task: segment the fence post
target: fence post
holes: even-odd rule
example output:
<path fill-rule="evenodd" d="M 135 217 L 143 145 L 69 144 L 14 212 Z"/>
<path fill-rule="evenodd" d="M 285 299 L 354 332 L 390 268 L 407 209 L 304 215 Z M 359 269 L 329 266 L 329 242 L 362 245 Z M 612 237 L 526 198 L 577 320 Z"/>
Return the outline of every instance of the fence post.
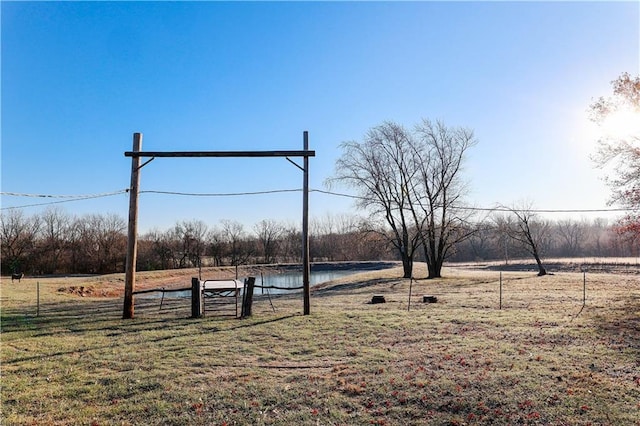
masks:
<path fill-rule="evenodd" d="M 196 277 L 192 277 L 192 292 L 191 296 L 192 306 L 192 318 L 198 318 L 202 317 L 202 300 L 201 281 Z"/>
<path fill-rule="evenodd" d="M 586 304 L 586 272 L 583 272 L 583 303 L 582 308 L 583 306 L 583 309 Z"/>
<path fill-rule="evenodd" d="M 502 271 L 500 271 L 499 288 L 499 308 L 501 311 L 502 307 Z"/>
<path fill-rule="evenodd" d="M 241 316 L 243 318 L 248 317 L 252 315 L 252 302 L 255 283 L 255 277 L 248 277 L 245 281 L 244 295 Z"/>
<path fill-rule="evenodd" d="M 37 309 L 36 316 L 39 316 L 40 310 L 40 284 L 38 280 L 37 283 Z"/>

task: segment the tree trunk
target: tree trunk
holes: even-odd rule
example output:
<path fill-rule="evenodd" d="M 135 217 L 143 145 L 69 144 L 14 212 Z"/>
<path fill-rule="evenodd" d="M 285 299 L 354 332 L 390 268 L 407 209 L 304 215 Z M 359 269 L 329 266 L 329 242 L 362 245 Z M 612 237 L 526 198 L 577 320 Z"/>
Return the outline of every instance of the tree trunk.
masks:
<path fill-rule="evenodd" d="M 442 277 L 441 272 L 442 268 L 442 264 L 439 262 L 433 265 L 430 263 L 427 264 L 428 268 L 428 274 L 427 279 L 441 278 Z"/>
<path fill-rule="evenodd" d="M 547 274 L 546 270 L 543 265 L 538 255 L 536 253 L 535 259 L 539 270 L 538 275 L 539 276 L 543 276 Z"/>
<path fill-rule="evenodd" d="M 435 258 L 429 254 L 425 249 L 425 257 L 427 265 L 428 273 L 427 279 L 441 278 L 442 277 L 441 273 L 443 264 L 443 260 Z"/>
<path fill-rule="evenodd" d="M 403 268 L 403 278 L 412 278 L 413 260 L 405 253 L 401 253 Z"/>

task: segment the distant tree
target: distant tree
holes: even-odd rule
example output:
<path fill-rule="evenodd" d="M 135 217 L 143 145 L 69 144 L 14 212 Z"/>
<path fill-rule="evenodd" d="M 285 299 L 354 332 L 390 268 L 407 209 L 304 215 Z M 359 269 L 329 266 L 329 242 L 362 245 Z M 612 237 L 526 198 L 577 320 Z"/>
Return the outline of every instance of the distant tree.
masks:
<path fill-rule="evenodd" d="M 193 220 L 189 221 L 182 221 L 177 223 L 174 228 L 174 234 L 179 247 L 179 267 L 183 268 L 191 266 L 196 267 L 201 266 L 201 259 L 205 252 L 205 242 L 208 229 L 206 224 L 202 221 L 198 220 Z"/>
<path fill-rule="evenodd" d="M 126 223 L 124 219 L 114 214 L 91 214 L 75 218 L 69 230 L 69 248 L 72 267 L 72 271 L 78 273 L 111 273 L 124 271 L 124 262 L 126 255 Z"/>
<path fill-rule="evenodd" d="M 488 223 L 480 222 L 473 225 L 475 229 L 469 231 L 470 235 L 468 241 L 468 245 L 472 256 L 471 260 L 483 260 L 495 257 L 497 251 L 492 245 L 492 238 L 494 234 L 494 231 Z"/>
<path fill-rule="evenodd" d="M 98 243 L 100 248 L 101 266 L 100 271 L 105 273 L 116 272 L 124 272 L 124 268 L 127 246 L 127 235 L 126 237 L 127 223 L 123 218 L 115 214 L 107 214 L 101 216 L 100 225 L 98 235 Z"/>
<path fill-rule="evenodd" d="M 560 244 L 560 255 L 565 256 L 572 257 L 580 255 L 582 251 L 582 247 L 585 237 L 587 227 L 586 223 L 569 219 L 564 219 L 556 222 L 554 228 Z"/>
<path fill-rule="evenodd" d="M 23 211 L 15 209 L 3 212 L 0 218 L 0 243 L 2 259 L 2 270 L 5 272 L 24 272 L 29 270 L 29 264 L 35 253 L 37 238 L 41 224 L 39 218 L 35 217 L 25 217 Z"/>
<path fill-rule="evenodd" d="M 139 269 L 144 268 L 150 270 L 161 269 L 161 270 L 174 268 L 177 263 L 172 248 L 174 245 L 171 240 L 172 234 L 170 231 L 164 231 L 154 228 L 146 233 L 139 239 L 138 256 L 137 262 Z"/>
<path fill-rule="evenodd" d="M 220 228 L 214 225 L 209 231 L 206 238 L 207 244 L 207 249 L 206 253 L 213 258 L 214 266 L 222 266 L 225 253 L 225 238 Z"/>
<path fill-rule="evenodd" d="M 39 260 L 41 273 L 49 274 L 57 272 L 62 265 L 60 265 L 61 259 L 68 247 L 68 242 L 72 221 L 72 217 L 62 209 L 58 207 L 49 207 L 40 215 L 41 221 L 39 248 Z"/>
<path fill-rule="evenodd" d="M 542 276 L 548 274 L 542 262 L 542 250 L 548 237 L 550 227 L 548 222 L 543 220 L 539 220 L 537 216 L 531 209 L 530 205 L 525 205 L 519 208 L 513 207 L 509 208 L 511 215 L 498 215 L 494 219 L 499 229 L 503 230 L 509 238 L 516 242 L 520 247 L 534 257 L 538 268 L 538 276 Z"/>
<path fill-rule="evenodd" d="M 311 253 L 312 259 L 317 259 L 331 261 L 355 260 L 354 256 L 357 256 L 361 242 L 359 231 L 360 219 L 353 215 L 343 214 L 333 214 L 329 213 L 319 218 L 313 218 L 310 223 L 311 245 Z"/>
<path fill-rule="evenodd" d="M 300 225 L 292 223 L 287 223 L 282 226 L 284 227 L 279 248 L 280 255 L 285 261 L 296 262 L 302 262 L 302 241 Z"/>
<path fill-rule="evenodd" d="M 254 225 L 254 232 L 257 237 L 262 257 L 262 262 L 266 264 L 270 264 L 275 262 L 279 241 L 284 231 L 284 226 L 274 220 L 263 220 Z"/>
<path fill-rule="evenodd" d="M 633 77 L 625 72 L 612 82 L 613 90 L 613 95 L 607 98 L 601 97 L 590 106 L 592 120 L 602 127 L 603 133 L 598 144 L 598 149 L 593 158 L 597 166 L 602 168 L 613 163 L 609 176 L 604 179 L 613 191 L 610 203 L 633 209 L 626 217 L 619 224 L 620 233 L 632 233 L 640 236 L 640 76 Z"/>
<path fill-rule="evenodd" d="M 226 254 L 230 260 L 231 264 L 235 266 L 245 264 L 254 254 L 243 225 L 239 222 L 225 219 L 221 221 L 221 227 L 222 235 L 226 244 Z"/>
<path fill-rule="evenodd" d="M 513 256 L 512 249 L 513 249 L 512 245 L 513 241 L 509 236 L 509 231 L 512 226 L 513 218 L 509 215 L 499 213 L 493 215 L 493 225 L 492 230 L 494 231 L 492 235 L 492 241 L 498 253 L 500 253 L 499 257 L 504 261 L 505 265 L 509 265 L 509 261 Z"/>

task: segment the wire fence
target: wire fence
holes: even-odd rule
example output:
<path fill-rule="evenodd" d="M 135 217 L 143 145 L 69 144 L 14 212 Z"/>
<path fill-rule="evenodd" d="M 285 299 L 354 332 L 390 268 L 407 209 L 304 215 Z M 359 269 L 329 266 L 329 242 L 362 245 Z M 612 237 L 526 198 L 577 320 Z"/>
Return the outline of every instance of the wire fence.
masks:
<path fill-rule="evenodd" d="M 322 305 L 328 296 L 337 296 L 346 309 L 360 309 L 375 294 L 382 293 L 390 303 L 386 309 L 405 309 L 418 312 L 431 309 L 429 303 L 424 303 L 427 296 L 441 309 L 453 308 L 484 309 L 490 312 L 518 309 L 543 314 L 547 312 L 570 312 L 576 315 L 588 308 L 601 309 L 612 303 L 635 297 L 640 299 L 637 278 L 633 275 L 587 273 L 560 273 L 546 277 L 536 277 L 530 273 L 500 272 L 483 271 L 481 275 L 466 271 L 442 280 L 405 280 L 399 279 L 344 282 L 312 292 L 314 304 Z M 31 280 L 27 283 L 2 284 L 14 286 L 9 297 L 5 291 L 0 302 L 2 318 L 37 317 L 48 319 L 118 317 L 122 316 L 122 297 L 100 297 L 80 290 L 70 294 L 58 283 L 52 284 Z M 136 312 L 143 316 L 174 318 L 189 318 L 191 313 L 191 287 L 143 289 L 136 292 L 135 305 Z M 258 314 L 279 310 L 298 309 L 299 299 L 290 293 L 278 295 L 271 294 L 268 290 L 283 287 L 255 285 L 256 289 L 267 289 L 266 295 L 256 294 L 254 301 Z M 206 316 L 228 315 L 230 311 L 225 306 L 215 307 L 211 303 L 206 310 Z M 160 297 L 145 297 L 157 293 Z M 296 292 L 300 288 L 287 288 Z"/>

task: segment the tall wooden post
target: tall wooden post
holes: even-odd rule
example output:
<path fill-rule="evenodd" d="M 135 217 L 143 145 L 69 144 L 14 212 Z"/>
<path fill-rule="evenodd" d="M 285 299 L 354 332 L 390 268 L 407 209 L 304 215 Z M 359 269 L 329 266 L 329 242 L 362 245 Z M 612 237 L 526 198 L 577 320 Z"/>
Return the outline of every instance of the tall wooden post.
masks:
<path fill-rule="evenodd" d="M 304 315 L 310 315 L 310 265 L 309 252 L 308 215 L 309 175 L 309 159 L 308 155 L 304 155 L 303 172 L 303 221 L 302 228 L 303 264 L 303 281 L 304 303 Z M 308 131 L 303 131 L 303 147 L 304 151 L 308 151 Z"/>
<path fill-rule="evenodd" d="M 135 286 L 135 280 L 137 253 L 137 232 L 138 210 L 138 203 L 140 176 L 139 177 L 140 161 L 140 156 L 132 156 L 131 182 L 129 192 L 130 196 L 128 228 L 128 240 L 126 261 L 125 274 L 125 287 L 123 317 L 125 319 L 130 319 L 134 317 L 134 299 L 133 294 Z M 141 152 L 142 138 L 142 133 L 134 133 L 133 138 L 133 152 Z"/>

